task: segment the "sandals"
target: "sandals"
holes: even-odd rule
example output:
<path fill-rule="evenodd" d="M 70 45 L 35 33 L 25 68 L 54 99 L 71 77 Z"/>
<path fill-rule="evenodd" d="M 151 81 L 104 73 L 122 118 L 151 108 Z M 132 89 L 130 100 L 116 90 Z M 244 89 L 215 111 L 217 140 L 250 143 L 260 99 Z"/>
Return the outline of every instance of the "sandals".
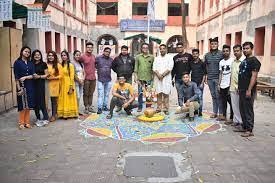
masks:
<path fill-rule="evenodd" d="M 27 128 L 31 129 L 33 127 L 29 124 L 25 124 L 25 128 Z"/>
<path fill-rule="evenodd" d="M 17 127 L 21 130 L 25 128 L 25 126 L 21 124 L 22 125 L 20 125 Z"/>

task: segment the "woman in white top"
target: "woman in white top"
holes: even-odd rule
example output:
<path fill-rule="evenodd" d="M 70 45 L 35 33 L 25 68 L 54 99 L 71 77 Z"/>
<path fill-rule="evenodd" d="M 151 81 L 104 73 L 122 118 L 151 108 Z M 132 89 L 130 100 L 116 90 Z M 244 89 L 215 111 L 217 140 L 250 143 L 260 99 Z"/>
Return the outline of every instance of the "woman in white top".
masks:
<path fill-rule="evenodd" d="M 83 92 L 84 78 L 84 68 L 81 62 L 80 63 L 81 52 L 79 50 L 75 50 L 73 54 L 73 58 L 74 58 L 73 62 L 72 62 L 75 68 L 75 81 L 76 91 L 78 102 L 78 107 L 79 111 L 80 111 L 79 104 L 81 96 L 83 96 Z M 80 112 L 78 113 L 81 114 Z"/>

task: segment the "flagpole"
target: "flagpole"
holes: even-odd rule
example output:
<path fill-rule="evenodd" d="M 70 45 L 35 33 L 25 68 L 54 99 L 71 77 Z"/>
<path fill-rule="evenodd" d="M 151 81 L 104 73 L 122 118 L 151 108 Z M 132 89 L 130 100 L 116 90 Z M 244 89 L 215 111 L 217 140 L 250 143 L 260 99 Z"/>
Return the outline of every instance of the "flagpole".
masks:
<path fill-rule="evenodd" d="M 150 39 L 149 41 L 150 31 L 150 16 L 147 16 L 147 42 L 149 45 Z"/>

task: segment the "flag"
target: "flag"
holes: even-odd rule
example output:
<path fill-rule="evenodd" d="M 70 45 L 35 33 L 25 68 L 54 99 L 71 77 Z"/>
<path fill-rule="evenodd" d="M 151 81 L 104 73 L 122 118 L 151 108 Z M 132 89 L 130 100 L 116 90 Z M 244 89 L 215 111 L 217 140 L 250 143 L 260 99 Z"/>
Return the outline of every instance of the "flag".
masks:
<path fill-rule="evenodd" d="M 155 20 L 155 4 L 154 0 L 148 0 L 147 14 L 148 18 L 148 19 L 153 20 Z"/>

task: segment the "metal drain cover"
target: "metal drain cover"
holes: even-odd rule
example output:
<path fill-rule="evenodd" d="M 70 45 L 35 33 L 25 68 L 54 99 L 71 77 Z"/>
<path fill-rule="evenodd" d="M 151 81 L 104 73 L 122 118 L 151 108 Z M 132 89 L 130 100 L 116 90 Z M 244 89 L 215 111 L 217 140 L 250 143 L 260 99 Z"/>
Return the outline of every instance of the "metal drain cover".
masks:
<path fill-rule="evenodd" d="M 125 158 L 124 175 L 130 177 L 143 177 L 147 178 L 152 177 L 157 177 L 170 178 L 177 177 L 178 175 L 175 165 L 174 160 L 172 157 L 164 156 L 131 156 Z"/>

